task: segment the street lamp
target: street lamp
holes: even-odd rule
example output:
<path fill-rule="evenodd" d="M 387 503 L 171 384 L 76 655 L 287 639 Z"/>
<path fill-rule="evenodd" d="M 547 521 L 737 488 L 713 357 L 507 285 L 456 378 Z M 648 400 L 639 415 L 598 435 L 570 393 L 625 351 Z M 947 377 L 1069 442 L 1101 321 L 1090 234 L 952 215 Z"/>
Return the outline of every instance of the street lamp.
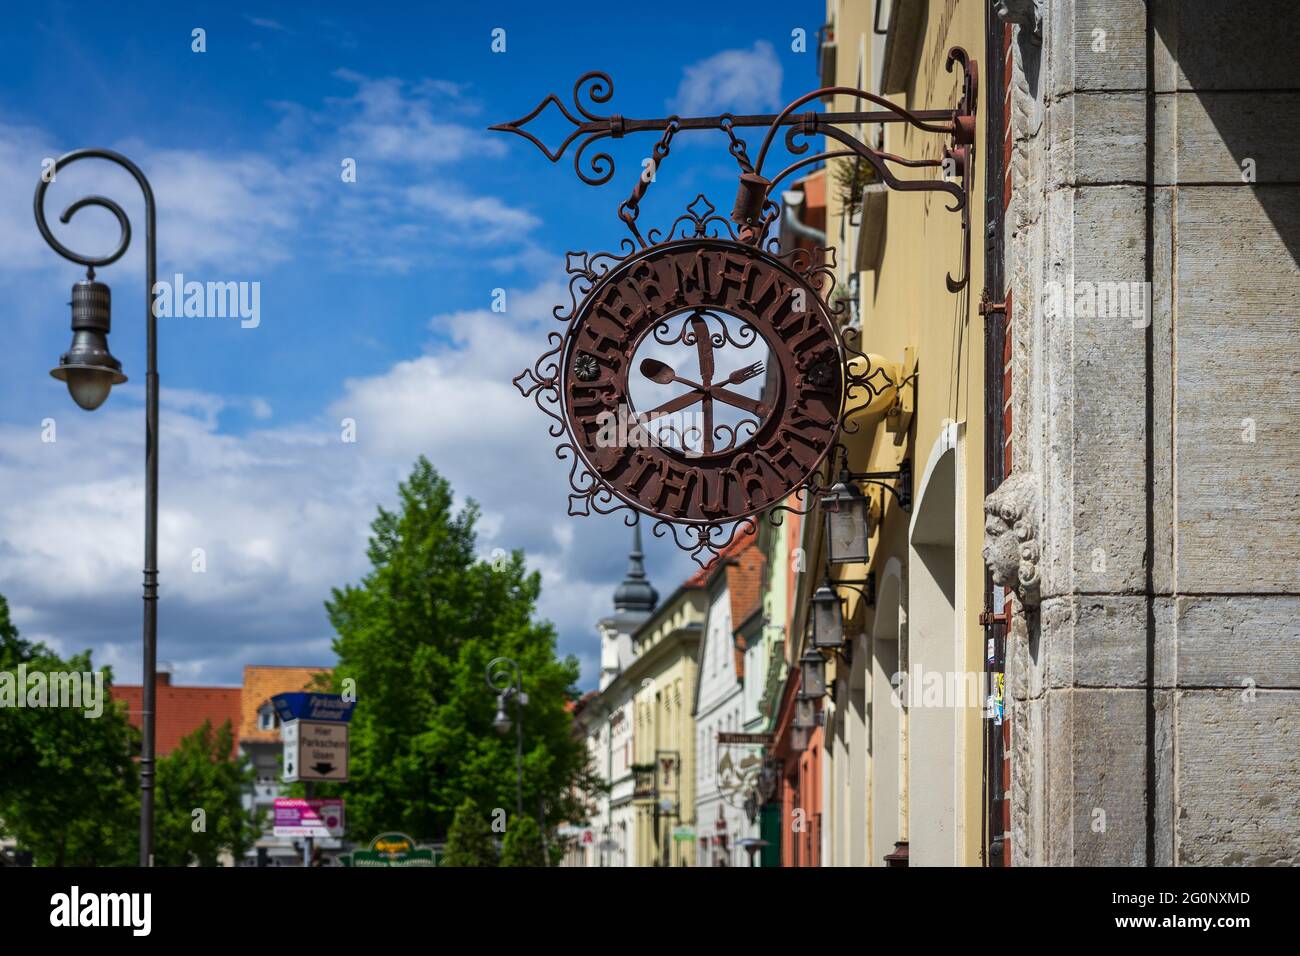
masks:
<path fill-rule="evenodd" d="M 517 809 L 517 820 L 523 816 L 522 801 L 522 707 L 528 704 L 528 695 L 522 691 L 520 670 L 517 662 L 505 657 L 498 657 L 489 662 L 486 673 L 488 687 L 498 693 L 498 708 L 493 723 L 495 730 L 502 736 L 508 733 L 513 723 L 516 733 Z M 505 706 L 512 700 L 516 701 L 516 719 L 512 722 Z"/>
<path fill-rule="evenodd" d="M 814 698 L 801 696 L 796 699 L 795 715 L 791 725 L 794 729 L 811 730 L 817 726 L 817 715 Z"/>
<path fill-rule="evenodd" d="M 875 606 L 875 575 L 872 571 L 865 578 L 832 580 L 828 577 L 814 593 L 810 601 L 811 645 L 815 649 L 839 651 L 845 644 L 843 599 L 838 589 L 847 588 L 858 593 L 867 606 Z"/>
<path fill-rule="evenodd" d="M 49 184 L 64 168 L 81 159 L 101 159 L 114 163 L 132 175 L 143 193 L 145 217 L 146 435 L 145 526 L 143 601 L 142 743 L 140 765 L 141 806 L 139 861 L 142 867 L 152 866 L 155 752 L 158 465 L 158 377 L 156 359 L 156 318 L 151 304 L 156 277 L 156 209 L 151 185 L 140 169 L 128 158 L 111 150 L 94 148 L 74 150 L 61 156 L 42 175 L 34 195 L 34 211 L 37 227 L 45 241 L 62 257 L 87 268 L 87 279 L 74 284 L 72 298 L 72 344 L 50 375 L 65 382 L 75 402 L 85 410 L 94 410 L 106 400 L 112 386 L 126 381 L 120 365 L 108 349 L 111 298 L 108 286 L 95 280 L 95 269 L 115 262 L 126 252 L 131 240 L 131 225 L 123 209 L 113 200 L 100 196 L 86 196 L 70 204 L 59 217 L 65 225 L 78 210 L 92 205 L 109 210 L 117 219 L 120 231 L 118 246 L 104 257 L 79 256 L 54 237 L 45 218 L 44 199 Z"/>

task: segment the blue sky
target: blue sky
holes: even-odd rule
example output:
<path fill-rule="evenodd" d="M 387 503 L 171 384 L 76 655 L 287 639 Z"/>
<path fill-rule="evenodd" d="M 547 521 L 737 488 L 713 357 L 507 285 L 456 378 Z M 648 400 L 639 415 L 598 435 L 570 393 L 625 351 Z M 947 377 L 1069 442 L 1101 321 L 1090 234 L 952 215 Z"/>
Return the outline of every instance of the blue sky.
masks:
<path fill-rule="evenodd" d="M 37 4 L 9 11 L 0 45 L 0 289 L 8 360 L 0 395 L 0 585 L 23 632 L 68 653 L 88 647 L 123 680 L 138 680 L 143 477 L 143 220 L 135 184 L 99 163 L 83 162 L 58 175 L 46 203 L 52 221 L 69 201 L 97 191 L 121 201 L 137 228 L 131 252 L 100 274 L 115 296 L 111 345 L 130 379 L 94 414 L 79 411 L 48 371 L 69 343 L 68 289 L 81 273 L 43 244 L 32 220 L 31 199 L 44 159 L 81 146 L 110 146 L 132 156 L 152 180 L 159 206 L 159 278 L 260 283 L 260 325 L 219 318 L 161 318 L 159 336 L 163 388 L 160 655 L 182 683 L 237 683 L 244 663 L 328 664 L 331 633 L 321 606 L 330 589 L 361 577 L 369 522 L 421 452 L 483 510 L 481 550 L 522 548 L 545 579 L 541 613 L 556 623 L 562 652 L 578 655 L 590 686 L 599 658 L 593 625 L 624 572 L 628 532 L 617 518 L 567 518 L 565 467 L 553 458 L 543 418 L 509 383 L 542 350 L 563 285 L 565 249 L 614 249 L 624 233 L 615 215 L 654 140 L 645 134 L 612 144 L 618 170 L 609 186 L 591 189 L 575 177 L 569 155 L 553 166 L 525 140 L 485 131 L 489 124 L 523 116 L 550 90 L 569 101 L 574 80 L 590 68 L 611 73 L 616 93 L 600 111 L 642 117 L 673 112 L 771 112 L 815 83 L 815 33 L 824 5 L 756 2 L 704 10 L 699 3 L 519 3 L 410 12 L 402 5 Z M 734 199 L 736 168 L 721 132 L 679 136 L 643 207 L 642 225 L 665 223 L 700 190 L 725 212 Z M 117 230 L 107 213 L 89 209 L 58 231 L 68 245 L 90 253 L 111 247 Z M 648 540 L 651 578 L 666 595 L 694 566 L 668 542 Z M 357 442 L 340 441 L 341 419 L 356 420 Z M 507 289 L 507 312 L 490 311 L 493 289 Z M 794 29 L 807 30 L 809 52 L 791 51 Z M 506 53 L 491 52 L 492 29 L 505 29 Z M 191 51 L 193 28 L 206 30 L 206 53 Z M 356 183 L 341 178 L 343 159 L 356 160 Z M 207 571 L 192 570 L 201 547 Z"/>

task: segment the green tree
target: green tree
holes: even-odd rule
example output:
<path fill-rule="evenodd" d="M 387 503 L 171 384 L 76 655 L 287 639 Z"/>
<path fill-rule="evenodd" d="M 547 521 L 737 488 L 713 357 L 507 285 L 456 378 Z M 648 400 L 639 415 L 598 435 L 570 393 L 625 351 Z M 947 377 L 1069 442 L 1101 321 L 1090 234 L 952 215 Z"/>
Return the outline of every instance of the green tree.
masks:
<path fill-rule="evenodd" d="M 441 862 L 441 866 L 456 867 L 491 867 L 497 864 L 493 835 L 485 815 L 471 798 L 467 797 L 457 809 L 449 830 L 445 852 Z"/>
<path fill-rule="evenodd" d="M 127 721 L 123 706 L 108 699 L 112 672 L 104 668 L 102 711 L 97 717 L 87 717 L 88 707 L 8 707 L 0 712 L 0 832 L 15 838 L 19 846 L 32 851 L 36 866 L 99 866 L 132 865 L 138 861 L 139 780 L 132 756 L 139 751 L 139 734 Z M 27 689 L 16 686 L 17 666 L 26 664 L 26 673 L 93 672 L 90 652 L 62 659 L 43 644 L 23 641 L 11 621 L 7 602 L 0 596 L 0 672 L 7 674 L 12 692 L 25 694 Z"/>
<path fill-rule="evenodd" d="M 243 808 L 243 793 L 253 785 L 254 773 L 245 756 L 234 754 L 234 735 L 228 719 L 214 730 L 209 721 L 183 739 L 175 749 L 158 761 L 155 833 L 155 862 L 164 866 L 217 866 L 223 849 L 239 860 L 257 838 L 259 830 L 251 812 Z"/>
<path fill-rule="evenodd" d="M 526 815 L 522 817 L 511 817 L 504 837 L 500 865 L 504 867 L 540 867 L 545 865 L 545 858 L 540 830 L 536 821 L 531 817 Z"/>
<path fill-rule="evenodd" d="M 553 806 L 552 826 L 583 813 L 576 795 L 594 786 L 582 744 L 574 739 L 568 706 L 580 671 L 576 659 L 557 660 L 553 627 L 533 619 L 541 577 L 525 570 L 522 552 L 491 562 L 477 559 L 474 526 L 479 513 L 473 501 L 456 511 L 451 485 L 421 456 L 408 480 L 400 485 L 398 510 L 379 508 L 367 549 L 372 568 L 359 585 L 336 589 L 326 607 L 337 636 L 333 687 L 337 692 L 346 678 L 355 680 L 357 703 L 350 730 L 351 768 L 347 788 L 321 787 L 322 792 L 346 794 L 350 834 L 361 840 L 390 829 L 428 840 L 446 834 L 456 810 L 467 797 L 487 810 L 515 804 L 515 741 L 493 731 L 497 699 L 485 684 L 485 669 L 492 657 L 507 656 L 518 662 L 529 702 L 523 709 L 525 806 Z"/>

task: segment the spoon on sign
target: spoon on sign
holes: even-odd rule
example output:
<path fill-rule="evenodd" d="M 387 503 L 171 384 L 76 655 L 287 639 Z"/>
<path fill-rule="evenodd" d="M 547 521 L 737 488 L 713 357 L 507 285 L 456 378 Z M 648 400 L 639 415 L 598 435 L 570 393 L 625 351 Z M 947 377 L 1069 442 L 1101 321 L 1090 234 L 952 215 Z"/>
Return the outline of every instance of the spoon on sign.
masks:
<path fill-rule="evenodd" d="M 659 384 L 665 385 L 675 381 L 698 390 L 703 390 L 699 384 L 680 377 L 671 366 L 652 358 L 645 358 L 640 366 L 640 371 L 645 377 Z"/>

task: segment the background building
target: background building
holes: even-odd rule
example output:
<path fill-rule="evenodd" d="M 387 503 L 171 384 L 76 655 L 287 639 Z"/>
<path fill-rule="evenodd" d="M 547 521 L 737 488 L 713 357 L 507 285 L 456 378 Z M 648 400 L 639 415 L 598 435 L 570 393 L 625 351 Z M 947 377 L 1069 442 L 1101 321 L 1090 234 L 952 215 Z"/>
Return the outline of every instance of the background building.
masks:
<path fill-rule="evenodd" d="M 271 822 L 275 798 L 285 795 L 281 766 L 283 751 L 280 724 L 272 702 L 274 695 L 312 689 L 318 676 L 331 674 L 331 668 L 322 668 L 270 665 L 245 665 L 240 697 L 239 749 L 249 760 L 255 772 L 254 789 L 248 794 L 245 805 L 268 822 L 250 854 L 259 864 L 296 865 L 301 861 L 302 849 L 294 847 L 294 839 L 274 836 Z M 320 839 L 315 842 L 323 854 L 341 849 L 343 843 L 336 839 Z"/>
<path fill-rule="evenodd" d="M 158 756 L 166 755 L 184 738 L 209 721 L 214 729 L 228 721 L 233 731 L 234 756 L 247 757 L 255 773 L 254 785 L 244 796 L 244 809 L 254 811 L 265 820 L 265 828 L 244 863 L 299 865 L 302 851 L 292 839 L 273 836 L 271 822 L 274 800 L 286 792 L 281 779 L 282 746 L 280 725 L 270 698 L 278 694 L 311 689 L 317 675 L 329 675 L 330 668 L 265 665 L 245 665 L 241 687 L 210 687 L 173 685 L 168 671 L 158 673 L 156 693 L 156 734 Z M 139 728 L 141 720 L 141 685 L 112 685 L 112 698 L 125 702 L 129 721 Z M 317 845 L 326 852 L 342 848 L 339 840 L 317 840 Z"/>
<path fill-rule="evenodd" d="M 720 735 L 744 733 L 746 718 L 745 644 L 740 632 L 757 621 L 761 609 L 760 592 L 763 556 L 753 532 L 742 532 L 711 562 L 705 579 L 708 596 L 708 613 L 698 655 L 699 676 L 693 708 L 696 736 L 696 777 L 697 863 L 702 866 L 748 865 L 749 860 L 739 841 L 759 839 L 757 806 L 752 807 L 752 821 L 744 805 L 754 789 L 761 755 L 756 748 L 720 740 Z M 747 675 L 756 687 L 762 674 Z M 751 632 L 757 639 L 762 629 L 751 627 Z"/>
<path fill-rule="evenodd" d="M 797 539 L 789 541 L 787 680 L 779 707 L 773 756 L 783 762 L 785 865 L 976 865 L 989 861 L 993 792 L 987 771 L 994 761 L 984 714 L 988 644 L 981 618 L 991 598 L 982 557 L 987 420 L 1000 412 L 986 391 L 982 256 L 975 243 L 967 285 L 954 295 L 944 277 L 962 275 L 962 222 L 936 194 L 890 190 L 867 163 L 837 157 L 801 184 L 804 195 L 784 196 L 784 238 L 833 247 L 846 336 L 888 374 L 894 388 L 885 399 L 855 413 L 843 440 L 852 472 L 893 472 L 908 468 L 909 510 L 879 485 L 858 485 L 871 502 L 868 559 L 830 565 L 819 510 L 798 524 Z M 982 65 L 991 10 L 979 0 L 866 4 L 829 0 L 819 56 L 820 85 L 863 89 L 914 111 L 956 104 L 961 94 L 962 70 L 948 70 L 947 51 L 960 46 Z M 825 654 L 827 690 L 812 729 L 794 726 L 801 681 L 798 663 L 808 648 L 812 595 L 827 580 L 842 603 L 845 644 Z M 858 137 L 884 153 L 939 163 L 949 140 L 896 122 L 854 131 Z M 970 192 L 972 236 L 983 235 L 984 135 L 981 124 Z M 902 180 L 955 174 L 953 170 L 895 168 Z M 861 102 L 844 94 L 824 98 L 827 110 L 856 110 Z M 820 229 L 807 227 L 814 204 L 813 183 L 825 200 Z M 909 688 L 937 687 L 938 693 L 910 695 Z"/>
<path fill-rule="evenodd" d="M 695 691 L 697 650 L 706 610 L 703 574 L 695 574 L 663 602 L 645 576 L 639 523 L 634 528 L 628 575 L 614 594 L 615 614 L 597 624 L 602 650 L 601 686 L 598 692 L 584 696 L 575 713 L 575 730 L 585 738 L 593 767 L 609 790 L 596 798 L 588 824 L 596 833 L 595 851 L 574 856 L 572 862 L 596 866 L 688 865 L 693 856 L 695 759 L 691 704 Z"/>

